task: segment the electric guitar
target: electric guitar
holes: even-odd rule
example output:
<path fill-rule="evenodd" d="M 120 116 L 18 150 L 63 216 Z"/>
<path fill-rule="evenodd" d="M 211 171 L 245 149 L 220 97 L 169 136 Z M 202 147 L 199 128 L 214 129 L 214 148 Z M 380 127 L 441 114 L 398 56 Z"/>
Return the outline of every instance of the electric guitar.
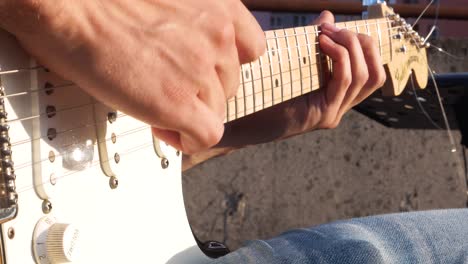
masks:
<path fill-rule="evenodd" d="M 0 182 L 1 264 L 56 263 L 207 263 L 208 259 L 197 245 L 186 217 L 183 199 L 181 177 L 181 153 L 153 137 L 149 126 L 115 109 L 108 108 L 71 83 L 36 65 L 11 35 L 1 32 L 0 37 L 0 97 Z M 326 75 L 332 73 L 332 65 L 328 58 L 322 55 L 318 45 L 319 26 L 308 26 L 266 32 L 267 52 L 256 61 L 242 66 L 241 83 L 237 96 L 227 102 L 226 122 L 232 121 L 290 99 L 310 92 L 326 85 Z M 412 74 L 418 87 L 425 88 L 428 77 L 425 43 L 409 25 L 384 4 L 369 7 L 369 19 L 339 23 L 338 27 L 370 35 L 378 46 L 389 78 L 382 93 L 395 96 L 401 93 Z"/>

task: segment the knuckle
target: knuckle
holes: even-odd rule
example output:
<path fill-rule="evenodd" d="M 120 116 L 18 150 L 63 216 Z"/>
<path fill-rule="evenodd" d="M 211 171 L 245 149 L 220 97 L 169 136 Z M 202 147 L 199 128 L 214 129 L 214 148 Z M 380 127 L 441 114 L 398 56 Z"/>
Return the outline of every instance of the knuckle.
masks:
<path fill-rule="evenodd" d="M 204 134 L 204 136 L 201 143 L 203 148 L 207 148 L 211 147 L 215 145 L 220 141 L 223 134 L 223 130 L 217 127 L 213 127 L 211 128 L 206 130 Z"/>
<path fill-rule="evenodd" d="M 248 46 L 243 47 L 246 53 L 245 55 L 247 56 L 246 61 L 242 61 L 241 63 L 246 63 L 255 60 L 264 54 L 265 54 L 266 50 L 266 40 L 265 35 L 262 31 L 258 30 L 258 33 L 255 33 L 255 36 L 252 37 L 251 42 Z"/>
<path fill-rule="evenodd" d="M 353 80 L 353 79 L 350 73 L 349 72 L 345 72 L 342 76 L 339 76 L 341 86 L 344 87 L 349 87 L 351 84 Z"/>
<path fill-rule="evenodd" d="M 231 87 L 226 88 L 225 94 L 226 92 L 226 98 L 229 99 L 235 97 L 237 94 L 238 85 L 234 85 Z"/>
<path fill-rule="evenodd" d="M 341 60 L 343 60 L 345 62 L 349 62 L 350 57 L 349 52 L 347 49 L 342 46 L 338 46 L 337 51 L 337 53 Z"/>
<path fill-rule="evenodd" d="M 383 67 L 379 67 L 378 69 L 374 70 L 374 72 L 370 74 L 369 79 L 369 85 L 376 88 L 381 87 L 385 84 L 386 79 L 386 75 L 384 70 Z"/>
<path fill-rule="evenodd" d="M 380 70 L 377 78 L 378 78 L 377 82 L 377 86 L 380 87 L 382 87 L 385 83 L 387 79 L 387 77 L 384 69 L 382 67 L 381 70 Z"/>
<path fill-rule="evenodd" d="M 367 69 L 368 68 L 362 67 L 361 69 L 360 67 L 354 79 L 354 81 L 360 85 L 363 85 L 368 82 L 370 75 Z"/>
<path fill-rule="evenodd" d="M 358 39 L 356 34 L 348 30 L 343 30 L 339 33 L 342 34 L 344 45 L 350 47 L 354 45 L 358 44 Z"/>
<path fill-rule="evenodd" d="M 376 45 L 372 38 L 370 36 L 363 34 L 359 34 L 359 39 L 360 41 L 362 46 L 365 47 L 375 46 Z"/>
<path fill-rule="evenodd" d="M 221 23 L 215 27 L 214 32 L 213 32 L 215 40 L 215 44 L 219 47 L 224 47 L 234 45 L 235 41 L 235 31 L 234 26 L 232 23 L 228 22 L 223 22 Z"/>
<path fill-rule="evenodd" d="M 262 32 L 260 32 L 257 37 L 256 39 L 254 57 L 257 58 L 265 54 L 266 50 L 266 41 L 265 34 Z"/>

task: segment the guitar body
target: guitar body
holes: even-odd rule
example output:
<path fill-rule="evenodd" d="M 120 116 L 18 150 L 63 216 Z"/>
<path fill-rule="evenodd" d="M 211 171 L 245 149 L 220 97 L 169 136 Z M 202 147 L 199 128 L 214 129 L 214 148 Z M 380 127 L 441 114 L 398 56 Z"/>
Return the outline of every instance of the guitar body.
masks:
<path fill-rule="evenodd" d="M 65 259 L 60 252 L 75 263 L 196 263 L 197 258 L 204 259 L 195 242 L 186 216 L 183 199 L 181 177 L 181 155 L 173 149 L 153 138 L 150 127 L 128 116 L 111 110 L 97 102 L 77 87 L 71 85 L 44 69 L 39 69 L 1 76 L 4 95 L 4 110 L 8 115 L 9 134 L 15 173 L 18 210 L 15 219 L 2 223 L 3 263 L 59 263 Z M 2 70 L 28 68 L 32 66 L 30 58 L 10 35 L 2 32 L 0 36 L 0 63 Z"/>

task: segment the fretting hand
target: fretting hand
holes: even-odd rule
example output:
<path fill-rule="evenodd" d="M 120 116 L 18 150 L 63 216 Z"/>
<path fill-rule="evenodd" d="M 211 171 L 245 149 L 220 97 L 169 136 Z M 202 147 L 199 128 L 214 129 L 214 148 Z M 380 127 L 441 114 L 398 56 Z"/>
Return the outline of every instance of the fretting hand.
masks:
<path fill-rule="evenodd" d="M 347 30 L 339 30 L 333 26 L 334 18 L 330 12 L 326 11 L 313 23 L 321 26 L 320 47 L 324 54 L 328 55 L 333 60 L 333 75 L 324 88 L 291 100 L 227 124 L 224 137 L 218 146 L 211 150 L 191 156 L 185 156 L 184 163 L 185 169 L 210 158 L 244 146 L 268 142 L 289 137 L 317 129 L 335 128 L 339 123 L 345 113 L 370 95 L 385 82 L 386 76 L 379 53 L 378 47 L 369 36 L 353 33 Z"/>

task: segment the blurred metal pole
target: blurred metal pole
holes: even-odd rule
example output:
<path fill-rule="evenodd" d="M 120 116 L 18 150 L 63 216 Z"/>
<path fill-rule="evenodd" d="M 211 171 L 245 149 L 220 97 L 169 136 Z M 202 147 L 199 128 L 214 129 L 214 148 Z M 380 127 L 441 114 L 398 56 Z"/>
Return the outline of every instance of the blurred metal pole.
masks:
<path fill-rule="evenodd" d="M 314 13 L 318 13 L 324 10 L 329 10 L 333 13 L 347 15 L 361 15 L 367 8 L 364 7 L 358 2 L 345 3 L 341 2 L 331 2 L 320 0 L 313 1 L 309 0 L 242 0 L 249 9 L 253 11 L 266 11 L 289 12 L 300 12 L 304 13 L 309 12 Z M 440 5 L 439 18 L 441 19 L 464 20 L 468 20 L 468 7 L 464 6 L 448 6 Z M 417 17 L 425 7 L 425 5 L 413 4 L 394 4 L 396 5 L 391 5 L 400 16 L 405 17 Z M 423 16 L 425 18 L 433 18 L 436 13 L 436 8 L 432 5 Z"/>

